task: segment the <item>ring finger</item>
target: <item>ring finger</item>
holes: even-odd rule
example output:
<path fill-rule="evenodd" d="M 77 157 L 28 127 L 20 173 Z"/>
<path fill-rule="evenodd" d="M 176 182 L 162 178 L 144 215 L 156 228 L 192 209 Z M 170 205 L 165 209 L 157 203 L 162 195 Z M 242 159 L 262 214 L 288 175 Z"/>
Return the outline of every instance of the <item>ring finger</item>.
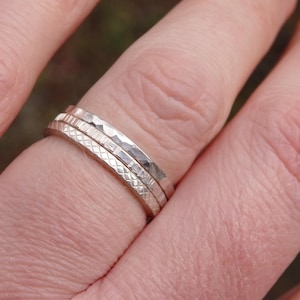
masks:
<path fill-rule="evenodd" d="M 94 86 L 81 102 L 81 106 L 101 116 L 138 143 L 166 172 L 174 184 L 183 176 L 201 150 L 221 128 L 227 116 L 234 98 L 256 64 L 268 49 L 278 30 L 290 12 L 295 1 L 210 1 L 202 2 L 191 0 L 182 2 L 158 25 L 127 51 L 114 67 Z M 0 235 L 3 243 L 16 245 L 12 254 L 9 247 L 1 249 L 1 282 L 8 282 L 8 274 L 18 274 L 7 288 L 17 293 L 24 285 L 29 293 L 44 293 L 45 281 L 50 287 L 47 292 L 62 297 L 67 297 L 82 290 L 107 272 L 145 224 L 145 213 L 132 195 L 108 172 L 86 158 L 78 149 L 59 139 L 49 138 L 31 148 L 12 164 L 1 176 L 2 199 L 0 211 L 5 214 L 1 219 L 1 227 L 19 233 L 9 237 Z M 18 264 L 8 264 L 12 257 Z M 16 222 L 16 215 L 24 216 Z M 45 274 L 45 260 L 48 264 Z"/>

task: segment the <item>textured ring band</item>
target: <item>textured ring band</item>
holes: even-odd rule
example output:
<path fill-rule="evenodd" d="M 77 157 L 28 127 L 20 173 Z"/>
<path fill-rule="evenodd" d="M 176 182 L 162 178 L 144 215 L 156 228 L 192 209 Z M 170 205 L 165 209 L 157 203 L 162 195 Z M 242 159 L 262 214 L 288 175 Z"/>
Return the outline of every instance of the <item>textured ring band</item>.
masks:
<path fill-rule="evenodd" d="M 146 186 L 149 190 L 154 196 L 158 202 L 161 208 L 164 206 L 167 200 L 164 192 L 157 182 L 153 178 L 142 166 L 124 150 L 118 145 L 114 141 L 92 125 L 74 116 L 67 113 L 60 113 L 55 119 L 56 121 L 60 121 L 68 124 L 77 129 L 88 136 L 94 140 L 107 150 L 117 158 L 123 162 L 127 168 L 137 176 Z"/>
<path fill-rule="evenodd" d="M 138 177 L 133 173 L 120 161 L 116 157 L 95 141 L 91 138 L 75 128 L 68 124 L 58 121 L 52 121 L 48 126 L 44 133 L 47 135 L 56 135 L 64 137 L 68 139 L 74 143 L 81 146 L 82 148 L 86 150 L 96 158 L 103 162 L 126 182 L 139 197 L 143 200 L 142 203 L 150 217 L 155 217 L 159 212 L 161 208 L 156 200 L 153 195 Z"/>
<path fill-rule="evenodd" d="M 139 162 L 144 169 L 148 171 L 151 175 L 158 183 L 166 194 L 166 198 L 169 199 L 174 192 L 174 188 L 172 184 L 166 176 L 164 172 L 160 169 L 148 155 L 138 147 L 135 143 L 122 133 L 106 122 L 99 117 L 91 113 L 84 110 L 84 109 L 73 106 L 69 106 L 66 111 L 66 112 L 71 114 L 81 119 L 94 126 L 108 136 L 117 144 L 133 157 L 137 161 Z"/>

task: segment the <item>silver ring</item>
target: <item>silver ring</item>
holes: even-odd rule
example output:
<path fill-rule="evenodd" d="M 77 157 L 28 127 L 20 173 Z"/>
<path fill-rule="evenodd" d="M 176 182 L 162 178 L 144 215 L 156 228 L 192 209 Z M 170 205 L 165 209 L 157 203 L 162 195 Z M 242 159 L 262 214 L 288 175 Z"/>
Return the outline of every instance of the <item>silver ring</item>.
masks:
<path fill-rule="evenodd" d="M 132 172 L 146 185 L 149 190 L 154 196 L 158 202 L 161 208 L 164 206 L 167 201 L 166 197 L 164 192 L 160 186 L 146 170 L 132 157 L 126 152 L 110 138 L 105 135 L 104 133 L 97 129 L 92 125 L 74 116 L 67 113 L 60 113 L 55 119 L 56 121 L 60 121 L 68 124 L 77 129 L 91 138 L 98 143 L 107 150 L 118 159 Z"/>
<path fill-rule="evenodd" d="M 174 191 L 173 186 L 164 173 L 145 152 L 140 149 L 135 143 L 122 133 L 106 122 L 97 116 L 80 108 L 73 106 L 69 106 L 65 112 L 58 115 L 53 122 L 49 124 L 45 131 L 45 135 L 56 135 L 67 139 L 84 150 L 99 162 L 103 162 L 107 166 L 133 190 L 139 198 L 149 217 L 155 217 L 170 197 Z"/>
<path fill-rule="evenodd" d="M 138 177 L 134 174 L 121 162 L 113 155 L 103 147 L 101 146 L 91 138 L 75 128 L 68 124 L 58 121 L 52 121 L 48 126 L 45 133 L 47 135 L 55 135 L 66 138 L 71 141 L 77 145 L 80 145 L 83 150 L 88 150 L 88 153 L 93 155 L 97 159 L 104 163 L 112 170 L 123 179 L 123 180 L 139 197 L 142 201 L 142 204 L 150 217 L 154 217 L 158 214 L 161 209 L 157 201 L 153 195 Z"/>
<path fill-rule="evenodd" d="M 83 120 L 92 125 L 109 137 L 117 144 L 128 153 L 133 157 L 141 164 L 143 168 L 149 172 L 153 178 L 155 178 L 164 191 L 168 200 L 174 192 L 174 188 L 172 184 L 166 175 L 148 155 L 130 139 L 125 135 L 116 129 L 111 125 L 99 117 L 81 108 L 74 106 L 69 106 L 65 111 Z"/>

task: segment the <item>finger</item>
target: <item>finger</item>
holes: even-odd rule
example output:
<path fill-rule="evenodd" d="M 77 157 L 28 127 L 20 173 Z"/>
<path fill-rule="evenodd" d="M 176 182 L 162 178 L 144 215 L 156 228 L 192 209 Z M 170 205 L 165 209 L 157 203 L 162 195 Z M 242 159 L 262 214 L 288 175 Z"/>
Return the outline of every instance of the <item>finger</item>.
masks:
<path fill-rule="evenodd" d="M 300 71 L 300 30 L 292 44 L 280 63 L 249 101 L 246 106 L 199 159 L 182 182 L 170 203 L 143 233 L 104 280 L 100 281 L 75 300 L 94 299 L 98 297 L 118 299 L 198 299 L 262 299 L 300 250 L 300 121 L 299 83 Z"/>
<path fill-rule="evenodd" d="M 85 108 L 101 116 L 134 140 L 153 157 L 175 184 L 188 169 L 201 150 L 218 132 L 227 118 L 233 101 L 253 69 L 267 50 L 295 1 L 284 2 L 280 1 L 242 1 L 192 1 L 183 2 L 163 21 L 128 51 L 110 71 L 87 94 L 79 104 Z M 118 112 L 118 118 L 114 117 Z"/>
<path fill-rule="evenodd" d="M 299 300 L 300 298 L 300 287 L 298 286 L 294 288 L 290 291 L 278 299 L 279 300 Z"/>
<path fill-rule="evenodd" d="M 248 1 L 229 1 L 184 1 L 155 29 L 147 35 L 127 53 L 85 99 L 82 104 L 97 114 L 100 102 L 92 109 L 92 97 L 95 101 L 101 95 L 103 111 L 100 115 L 133 139 L 140 142 L 140 146 L 164 167 L 174 182 L 184 173 L 198 151 L 213 135 L 224 119 L 234 95 L 255 64 L 265 52 L 280 26 L 291 10 L 291 2 L 261 0 L 254 6 Z M 13 254 L 8 247 L 1 254 L 0 282 L 8 282 L 6 287 L 14 297 L 20 292 L 35 294 L 45 293 L 45 285 L 50 286 L 46 291 L 60 298 L 67 297 L 82 290 L 107 272 L 128 247 L 145 225 L 145 214 L 132 194 L 109 173 L 87 158 L 78 149 L 59 139 L 49 138 L 32 147 L 8 168 L 1 177 L 2 202 L 0 211 L 4 215 L 0 218 L 1 226 L 14 234 L 9 235 L 1 234 L 4 244 L 15 244 Z M 147 88 L 145 72 L 153 67 L 149 62 L 160 53 L 170 53 L 170 48 L 176 54 L 169 63 L 164 57 L 161 62 L 155 61 L 156 80 L 166 83 L 164 74 L 180 74 L 165 91 L 173 90 L 174 94 L 169 97 L 162 92 L 151 83 Z M 131 121 L 125 109 L 112 121 L 118 105 L 122 108 L 126 104 L 142 119 L 146 119 L 163 133 L 166 140 L 161 148 L 158 142 L 163 142 L 163 134 L 159 138 L 153 135 L 153 129 L 145 135 L 144 125 Z M 198 150 L 180 147 L 180 139 L 176 141 L 175 126 L 182 128 L 180 120 L 192 139 L 185 144 L 197 141 L 197 130 L 210 132 L 203 139 L 199 136 Z M 170 123 L 167 116 L 155 116 L 147 102 L 157 96 L 165 112 L 170 112 Z M 214 86 L 223 88 L 217 94 L 225 93 L 221 104 L 208 94 L 214 93 Z M 203 112 L 214 111 L 206 122 L 196 110 L 204 106 Z M 171 68 L 171 63 L 178 59 L 183 67 L 181 74 Z M 194 112 L 184 103 L 174 99 L 190 99 Z M 215 26 L 219 28 L 212 35 L 204 34 Z M 223 44 L 225 54 L 213 46 Z M 174 168 L 168 160 L 170 156 L 178 165 Z M 6 280 L 12 273 L 17 274 L 12 282 Z M 179 151 L 183 152 L 186 163 L 178 155 Z M 179 84 L 192 77 L 191 83 Z M 210 58 L 214 59 L 212 65 L 205 62 Z M 13 265 L 6 263 L 12 260 L 19 262 Z M 119 97 L 127 102 L 116 102 Z M 141 99 L 145 91 L 145 104 Z M 24 217 L 14 221 L 19 214 Z M 106 104 L 110 106 L 111 110 L 105 109 Z M 226 79 L 232 76 L 230 84 Z M 131 84 L 131 90 L 125 91 Z M 142 53 L 147 63 L 142 60 Z M 134 100 L 129 100 L 130 93 Z M 186 33 L 191 32 L 190 39 Z M 102 92 L 96 97 L 101 88 Z"/>
<path fill-rule="evenodd" d="M 1 1 L 0 6 L 0 38 L 1 42 L 0 51 L 0 137 L 15 117 L 26 99 L 42 69 L 55 51 L 62 43 L 75 29 L 91 10 L 98 1 L 97 0 L 81 1 L 59 1 L 55 0 L 37 1 L 32 0 L 28 1 L 13 0 L 11 1 Z"/>

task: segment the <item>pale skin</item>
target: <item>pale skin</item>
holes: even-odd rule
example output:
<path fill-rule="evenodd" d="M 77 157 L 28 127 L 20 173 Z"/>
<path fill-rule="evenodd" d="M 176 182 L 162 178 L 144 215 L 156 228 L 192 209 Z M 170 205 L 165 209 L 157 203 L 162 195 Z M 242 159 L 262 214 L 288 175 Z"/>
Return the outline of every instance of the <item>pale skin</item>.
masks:
<path fill-rule="evenodd" d="M 0 299 L 261 299 L 300 251 L 300 54 L 300 33 L 298 29 L 278 64 L 230 124 L 222 129 L 235 98 L 252 71 L 269 48 L 279 30 L 295 7 L 296 0 L 184 0 L 128 50 L 104 76 L 91 88 L 78 105 L 100 116 L 125 133 L 152 157 L 177 187 L 173 196 L 159 215 L 145 228 L 145 212 L 131 192 L 107 170 L 88 157 L 73 145 L 57 137 L 49 137 L 35 144 L 22 154 L 0 175 Z M 55 51 L 89 13 L 98 1 L 13 0 L 0 2 L 0 133 L 4 133 L 24 103 L 42 69 Z M 300 299 L 296 289 L 287 299 Z"/>

